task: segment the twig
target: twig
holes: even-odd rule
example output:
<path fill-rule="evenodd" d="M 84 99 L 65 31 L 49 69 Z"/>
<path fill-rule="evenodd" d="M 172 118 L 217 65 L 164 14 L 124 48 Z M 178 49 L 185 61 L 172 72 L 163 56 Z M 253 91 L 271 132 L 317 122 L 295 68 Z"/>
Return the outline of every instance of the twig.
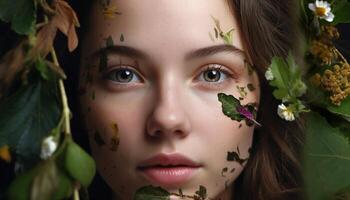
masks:
<path fill-rule="evenodd" d="M 59 79 L 59 85 L 61 96 L 62 104 L 63 108 L 62 113 L 63 111 L 64 121 L 64 130 L 65 134 L 69 135 L 71 134 L 70 119 L 70 109 L 69 111 L 67 96 L 65 91 L 64 84 L 62 79 Z M 53 61 L 56 66 L 60 66 L 58 62 L 56 54 L 54 49 L 52 46 L 51 50 L 51 54 Z"/>

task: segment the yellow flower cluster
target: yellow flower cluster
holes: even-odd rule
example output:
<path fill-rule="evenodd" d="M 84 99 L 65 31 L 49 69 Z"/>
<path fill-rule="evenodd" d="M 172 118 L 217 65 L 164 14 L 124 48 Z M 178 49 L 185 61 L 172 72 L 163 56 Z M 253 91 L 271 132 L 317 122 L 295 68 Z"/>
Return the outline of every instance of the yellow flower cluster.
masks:
<path fill-rule="evenodd" d="M 337 58 L 337 54 L 336 54 L 334 46 L 330 44 L 328 44 L 320 40 L 313 40 L 311 44 L 310 51 L 310 52 L 313 56 L 317 58 L 323 63 L 320 64 L 326 64 L 330 65 L 331 64 L 333 60 Z"/>
<path fill-rule="evenodd" d="M 318 73 L 316 74 L 312 77 L 312 81 L 316 86 L 320 86 L 326 91 L 330 92 L 330 99 L 333 104 L 338 105 L 349 95 L 350 95 L 350 66 L 347 62 L 342 62 L 339 64 L 334 65 L 332 70 L 329 69 L 325 70 L 322 76 Z"/>
<path fill-rule="evenodd" d="M 338 59 L 338 55 L 334 46 L 332 42 L 333 39 L 337 39 L 340 35 L 336 27 L 329 25 L 323 25 L 325 26 L 321 26 L 322 33 L 320 37 L 317 39 L 312 41 L 310 48 L 310 52 L 313 56 L 321 61 L 321 64 L 326 64 L 331 65 L 334 60 Z"/>

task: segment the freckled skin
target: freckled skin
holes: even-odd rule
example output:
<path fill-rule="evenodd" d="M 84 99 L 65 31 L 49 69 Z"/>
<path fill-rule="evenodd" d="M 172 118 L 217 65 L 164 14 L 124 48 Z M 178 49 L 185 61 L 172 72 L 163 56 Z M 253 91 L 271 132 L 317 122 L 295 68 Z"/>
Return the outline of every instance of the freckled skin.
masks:
<path fill-rule="evenodd" d="M 181 185 L 165 189 L 176 194 L 180 187 L 184 194 L 195 194 L 201 184 L 206 187 L 209 198 L 226 200 L 230 198 L 232 184 L 245 167 L 237 162 L 227 161 L 227 152 L 236 150 L 239 144 L 241 158 L 246 159 L 249 155 L 248 150 L 252 144 L 254 126 L 246 126 L 230 119 L 222 113 L 221 105 L 216 96 L 220 92 L 239 97 L 236 86 L 245 86 L 251 82 L 257 89 L 248 93 L 241 103 L 245 105 L 252 102 L 259 102 L 260 94 L 258 77 L 254 71 L 249 74 L 245 55 L 232 52 L 222 52 L 198 58 L 186 56 L 196 50 L 215 45 L 224 45 L 226 41 L 220 40 L 212 41 L 208 34 L 215 26 L 212 16 L 219 20 L 221 28 L 225 33 L 233 28 L 232 35 L 232 44 L 246 53 L 237 23 L 225 0 L 190 0 L 179 0 L 175 1 L 155 0 L 140 1 L 136 0 L 121 1 L 111 0 L 111 5 L 116 5 L 122 14 L 112 19 L 106 20 L 98 3 L 91 8 L 91 19 L 88 32 L 82 43 L 82 64 L 80 72 L 79 87 L 86 89 L 86 94 L 80 96 L 81 111 L 85 112 L 85 125 L 87 130 L 102 130 L 104 140 L 106 144 L 101 147 L 94 141 L 94 131 L 88 131 L 92 153 L 101 175 L 119 199 L 126 200 L 133 199 L 134 192 L 140 187 L 152 184 L 136 170 L 139 163 L 145 159 L 160 153 L 180 153 L 203 165 L 193 178 Z M 99 69 L 99 57 L 90 57 L 93 53 L 106 46 L 106 40 L 110 35 L 113 39 L 114 45 L 124 45 L 141 51 L 148 56 L 140 57 L 117 54 L 108 54 L 107 68 L 103 73 Z M 219 83 L 205 80 L 203 74 L 211 64 L 217 64 L 235 76 L 223 72 Z M 121 66 L 130 68 L 135 74 L 131 82 L 123 83 L 116 81 L 116 71 Z M 221 174 L 224 167 L 236 170 L 226 172 L 224 179 Z M 118 125 L 118 137 L 115 136 L 114 122 Z M 91 74 L 91 82 L 85 80 L 87 73 Z M 117 145 L 116 151 L 111 150 L 112 145 Z M 125 41 L 119 40 L 122 33 Z M 93 91 L 96 98 L 90 98 Z M 87 108 L 91 108 L 90 112 L 86 112 Z"/>

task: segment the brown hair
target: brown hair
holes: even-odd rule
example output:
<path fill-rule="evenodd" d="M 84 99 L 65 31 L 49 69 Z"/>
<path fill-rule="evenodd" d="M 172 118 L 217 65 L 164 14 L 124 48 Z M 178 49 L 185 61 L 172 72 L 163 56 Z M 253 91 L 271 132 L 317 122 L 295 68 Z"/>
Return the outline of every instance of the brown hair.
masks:
<path fill-rule="evenodd" d="M 246 46 L 247 52 L 257 72 L 259 77 L 262 96 L 258 116 L 258 120 L 264 125 L 255 131 L 251 156 L 244 171 L 236 181 L 235 186 L 235 199 L 255 200 L 290 199 L 304 199 L 301 191 L 302 183 L 300 164 L 303 137 L 301 129 L 300 122 L 285 122 L 277 116 L 277 111 L 278 101 L 273 98 L 272 93 L 272 88 L 269 87 L 264 75 L 265 72 L 270 63 L 273 56 L 287 57 L 289 50 L 298 57 L 298 42 L 299 38 L 298 25 L 298 1 L 288 0 L 281 1 L 277 0 L 228 0 L 229 4 L 233 11 L 241 29 L 240 31 Z"/>

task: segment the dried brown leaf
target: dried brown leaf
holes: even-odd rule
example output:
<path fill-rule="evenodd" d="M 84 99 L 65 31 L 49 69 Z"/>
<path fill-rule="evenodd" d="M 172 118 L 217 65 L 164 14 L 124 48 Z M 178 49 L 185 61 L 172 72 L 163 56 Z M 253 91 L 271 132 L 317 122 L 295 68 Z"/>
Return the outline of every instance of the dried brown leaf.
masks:
<path fill-rule="evenodd" d="M 55 27 L 53 23 L 47 23 L 47 24 L 43 26 L 40 30 L 37 35 L 36 44 L 34 48 L 32 49 L 30 58 L 31 57 L 35 57 L 35 56 L 40 54 L 42 57 L 46 57 L 46 56 L 50 51 L 50 50 L 53 45 L 54 40 L 56 36 L 57 31 L 57 27 Z"/>
<path fill-rule="evenodd" d="M 11 86 L 17 75 L 21 72 L 22 72 L 25 67 L 25 48 L 24 48 L 26 41 L 20 43 L 17 47 L 11 50 L 7 53 L 5 55 L 0 61 L 0 97 L 1 97 L 5 94 L 6 94 L 7 89 Z"/>
<path fill-rule="evenodd" d="M 68 40 L 68 48 L 70 52 L 72 51 L 77 47 L 78 43 L 78 38 L 76 32 L 75 27 L 80 27 L 79 22 L 75 12 L 67 2 L 63 0 L 56 0 L 54 3 L 56 11 L 56 15 L 52 18 L 52 22 L 61 32 L 67 36 Z"/>

